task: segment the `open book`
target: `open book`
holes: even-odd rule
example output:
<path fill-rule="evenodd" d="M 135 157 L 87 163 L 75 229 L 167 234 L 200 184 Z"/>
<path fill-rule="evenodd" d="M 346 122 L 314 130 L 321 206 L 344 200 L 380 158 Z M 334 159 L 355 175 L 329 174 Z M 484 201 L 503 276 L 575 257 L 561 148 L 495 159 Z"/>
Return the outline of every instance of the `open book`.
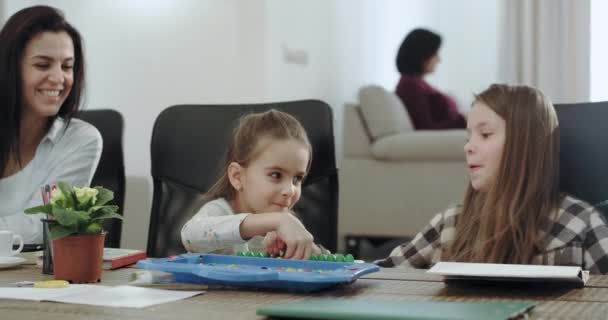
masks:
<path fill-rule="evenodd" d="M 582 270 L 582 267 L 572 266 L 523 265 L 516 264 L 465 263 L 454 262 L 439 262 L 426 272 L 443 276 L 446 282 L 455 281 L 461 282 L 468 281 L 504 281 L 529 282 L 559 284 L 570 286 L 584 286 L 589 278 L 589 271 Z"/>

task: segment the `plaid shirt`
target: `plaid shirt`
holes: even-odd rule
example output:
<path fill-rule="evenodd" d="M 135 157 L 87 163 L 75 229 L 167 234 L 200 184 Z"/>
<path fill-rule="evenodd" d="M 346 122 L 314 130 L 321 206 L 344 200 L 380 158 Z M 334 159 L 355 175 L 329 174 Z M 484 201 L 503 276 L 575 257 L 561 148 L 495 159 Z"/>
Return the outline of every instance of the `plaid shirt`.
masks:
<path fill-rule="evenodd" d="M 544 250 L 533 258 L 532 264 L 581 266 L 585 270 L 595 274 L 603 274 L 608 273 L 608 227 L 601 214 L 595 208 L 584 202 L 567 195 L 562 202 L 558 211 L 545 226 L 541 231 Z M 424 229 L 414 237 L 411 242 L 402 244 L 394 249 L 389 257 L 375 262 L 381 266 L 386 267 L 392 267 L 402 264 L 417 268 L 427 268 L 441 260 L 442 250 L 454 239 L 456 217 L 459 211 L 458 206 L 436 215 Z"/>

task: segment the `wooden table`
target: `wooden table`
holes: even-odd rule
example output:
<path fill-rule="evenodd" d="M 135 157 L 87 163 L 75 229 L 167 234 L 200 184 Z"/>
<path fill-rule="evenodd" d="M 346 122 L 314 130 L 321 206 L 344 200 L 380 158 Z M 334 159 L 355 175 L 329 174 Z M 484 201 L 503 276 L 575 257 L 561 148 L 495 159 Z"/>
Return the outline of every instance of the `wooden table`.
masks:
<path fill-rule="evenodd" d="M 530 317 L 534 319 L 608 319 L 608 276 L 592 276 L 587 286 L 580 289 L 526 290 L 515 288 L 468 287 L 464 288 L 445 287 L 438 277 L 429 275 L 422 270 L 399 268 L 392 268 L 368 275 L 350 285 L 333 290 L 312 294 L 295 294 L 278 292 L 225 289 L 212 289 L 199 296 L 172 303 L 163 304 L 142 309 L 114 308 L 46 302 L 37 302 L 0 299 L 0 319 L 43 319 L 47 320 L 96 319 L 264 319 L 255 314 L 255 310 L 258 306 L 270 303 L 293 301 L 310 297 L 328 297 L 346 299 L 378 299 L 395 301 L 535 301 L 537 305 Z M 51 279 L 51 276 L 43 275 L 40 270 L 29 264 L 14 269 L 0 270 L 0 285 L 6 285 L 18 281 Z M 109 285 L 124 284 L 134 269 L 124 269 L 103 272 L 102 284 Z"/>

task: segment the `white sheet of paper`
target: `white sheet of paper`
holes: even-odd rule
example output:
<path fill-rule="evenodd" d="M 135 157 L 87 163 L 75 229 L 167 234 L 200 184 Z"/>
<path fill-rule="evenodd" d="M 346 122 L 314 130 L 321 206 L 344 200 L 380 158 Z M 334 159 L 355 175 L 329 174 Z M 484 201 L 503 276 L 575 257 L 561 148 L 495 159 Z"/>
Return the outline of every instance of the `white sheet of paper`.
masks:
<path fill-rule="evenodd" d="M 90 291 L 95 289 L 90 287 L 96 287 L 93 285 L 70 285 L 69 287 L 57 289 L 47 288 L 32 288 L 10 287 L 0 287 L 0 298 L 7 299 L 29 300 L 34 301 L 41 301 L 61 297 L 61 296 L 85 294 Z"/>
<path fill-rule="evenodd" d="M 102 289 L 88 292 L 84 294 L 65 296 L 49 300 L 58 302 L 116 307 L 126 307 L 141 308 L 153 305 L 175 301 L 191 297 L 202 293 L 202 291 L 172 291 L 168 290 L 144 288 L 124 285 L 126 286 L 106 287 Z"/>
<path fill-rule="evenodd" d="M 114 287 L 97 285 L 71 285 L 67 288 L 55 289 L 31 288 L 0 288 L 0 298 L 40 301 L 49 301 L 66 303 L 81 304 L 115 307 L 124 307 L 141 308 L 153 305 L 175 301 L 188 298 L 202 293 L 204 291 L 176 291 L 157 289 L 144 288 L 131 286 L 118 286 Z"/>

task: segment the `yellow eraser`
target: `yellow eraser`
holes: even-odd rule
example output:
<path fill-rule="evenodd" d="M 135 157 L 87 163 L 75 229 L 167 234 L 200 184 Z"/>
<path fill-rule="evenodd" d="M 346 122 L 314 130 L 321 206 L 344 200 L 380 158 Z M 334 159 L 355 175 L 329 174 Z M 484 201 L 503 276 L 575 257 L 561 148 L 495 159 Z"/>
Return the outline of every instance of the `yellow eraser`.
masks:
<path fill-rule="evenodd" d="M 36 288 L 64 288 L 69 286 L 69 282 L 65 280 L 49 280 L 47 281 L 39 281 L 34 283 L 33 287 Z"/>

